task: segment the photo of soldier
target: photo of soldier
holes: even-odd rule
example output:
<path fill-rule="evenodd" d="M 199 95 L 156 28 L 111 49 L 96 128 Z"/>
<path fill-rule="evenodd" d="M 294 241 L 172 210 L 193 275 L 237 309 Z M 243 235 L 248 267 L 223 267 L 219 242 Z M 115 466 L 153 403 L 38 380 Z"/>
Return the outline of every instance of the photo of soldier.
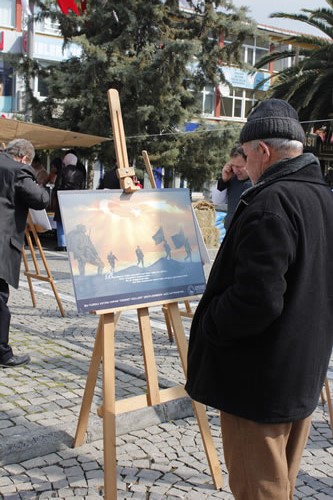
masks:
<path fill-rule="evenodd" d="M 163 244 L 165 252 L 166 252 L 166 259 L 170 260 L 171 258 L 171 248 L 167 241 L 165 240 L 164 239 L 164 244 Z"/>
<path fill-rule="evenodd" d="M 189 259 L 192 263 L 192 251 L 188 238 L 186 238 L 184 244 L 184 248 L 186 253 L 186 257 L 185 255 L 184 260 L 188 260 Z"/>
<path fill-rule="evenodd" d="M 136 252 L 137 260 L 137 266 L 142 265 L 143 268 L 144 266 L 144 255 L 142 250 L 139 245 L 138 245 L 135 252 Z"/>
<path fill-rule="evenodd" d="M 110 270 L 112 274 L 115 270 L 115 265 L 117 260 L 118 260 L 116 256 L 114 255 L 112 251 L 111 250 L 107 257 L 108 261 L 110 265 Z"/>
<path fill-rule="evenodd" d="M 78 224 L 68 235 L 68 240 L 70 243 L 70 247 L 72 250 L 74 259 L 76 259 L 78 263 L 79 273 L 81 276 L 85 276 L 85 267 L 87 263 L 97 267 L 97 273 L 100 274 L 103 272 L 104 265 L 98 254 L 98 253 L 88 234 L 85 232 L 87 231 L 86 226 L 82 224 Z"/>

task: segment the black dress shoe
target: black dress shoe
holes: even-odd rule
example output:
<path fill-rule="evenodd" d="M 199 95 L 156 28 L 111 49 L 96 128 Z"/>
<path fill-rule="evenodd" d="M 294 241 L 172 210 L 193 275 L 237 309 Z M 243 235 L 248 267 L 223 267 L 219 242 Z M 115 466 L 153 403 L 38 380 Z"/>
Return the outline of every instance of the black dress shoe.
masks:
<path fill-rule="evenodd" d="M 57 251 L 63 252 L 67 251 L 67 247 L 65 246 L 58 246 L 54 249 Z"/>
<path fill-rule="evenodd" d="M 25 354 L 26 355 L 14 355 L 6 361 L 0 361 L 0 367 L 5 367 L 3 368 L 20 366 L 27 364 L 31 362 L 30 356 Z"/>

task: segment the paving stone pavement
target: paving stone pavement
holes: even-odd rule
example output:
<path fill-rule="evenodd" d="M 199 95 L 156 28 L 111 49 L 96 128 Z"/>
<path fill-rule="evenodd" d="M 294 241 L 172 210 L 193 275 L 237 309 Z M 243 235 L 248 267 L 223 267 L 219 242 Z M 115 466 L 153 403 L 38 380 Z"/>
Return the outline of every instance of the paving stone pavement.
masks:
<path fill-rule="evenodd" d="M 22 272 L 19 290 L 11 290 L 10 305 L 12 313 L 11 342 L 16 352 L 30 352 L 32 359 L 31 364 L 21 368 L 0 370 L 0 499 L 39 499 L 77 497 L 85 499 L 103 497 L 103 455 L 102 422 L 95 414 L 101 402 L 102 384 L 98 378 L 88 426 L 87 443 L 75 450 L 72 446 L 98 322 L 97 316 L 77 314 L 67 255 L 49 250 L 44 250 L 65 310 L 65 318 L 61 317 L 50 286 L 47 282 L 33 281 L 38 307 L 33 308 L 27 281 Z M 189 400 L 185 398 L 175 402 L 117 416 L 117 487 L 119 499 L 232 499 L 223 458 L 217 410 L 208 409 L 209 421 L 221 464 L 225 485 L 221 492 L 214 489 L 199 431 Z M 333 441 L 326 405 L 319 401 L 313 420 L 310 438 L 304 454 L 297 484 L 295 498 L 333 499 Z M 116 334 L 116 397 L 121 398 L 144 393 L 146 389 L 136 312 L 130 311 L 121 315 Z M 160 386 L 167 387 L 183 382 L 184 378 L 176 346 L 169 341 L 161 307 L 150 309 L 151 321 Z M 333 357 L 329 372 L 331 390 L 333 383 Z M 188 335 L 190 321 L 184 318 L 185 331 Z M 216 252 L 210 251 L 212 258 Z"/>

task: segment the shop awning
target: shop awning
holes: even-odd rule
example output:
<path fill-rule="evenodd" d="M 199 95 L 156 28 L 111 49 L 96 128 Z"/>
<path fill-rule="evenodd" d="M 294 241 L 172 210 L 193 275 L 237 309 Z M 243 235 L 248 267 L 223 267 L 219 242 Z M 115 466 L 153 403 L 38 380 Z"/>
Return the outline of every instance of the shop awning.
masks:
<path fill-rule="evenodd" d="M 32 123 L 15 120 L 14 119 L 0 118 L 0 142 L 5 144 L 16 138 L 23 138 L 29 140 L 33 145 L 35 149 L 52 149 L 76 147 L 90 147 L 112 139 L 110 138 L 104 137 L 69 131 Z"/>

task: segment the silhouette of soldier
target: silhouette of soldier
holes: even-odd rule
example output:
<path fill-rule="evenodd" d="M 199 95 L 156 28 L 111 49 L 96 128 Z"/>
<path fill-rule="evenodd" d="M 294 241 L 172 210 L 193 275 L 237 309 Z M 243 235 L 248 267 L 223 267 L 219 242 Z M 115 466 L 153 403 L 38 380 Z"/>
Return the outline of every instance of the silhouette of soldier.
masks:
<path fill-rule="evenodd" d="M 191 259 L 190 260 L 192 263 L 192 251 L 188 238 L 186 238 L 184 242 L 184 247 L 186 254 L 186 255 L 184 259 L 185 260 Z"/>
<path fill-rule="evenodd" d="M 135 252 L 136 252 L 137 260 L 137 265 L 138 267 L 141 263 L 143 268 L 144 266 L 144 255 L 142 250 L 141 249 L 139 245 L 138 245 Z"/>
<path fill-rule="evenodd" d="M 73 253 L 73 257 L 78 261 L 79 274 L 82 276 L 85 275 L 85 268 L 87 262 L 97 267 L 98 274 L 101 274 L 104 267 L 103 263 L 98 255 L 97 251 L 91 240 L 89 235 L 86 234 L 86 226 L 79 224 L 68 235 L 68 240 L 70 248 Z"/>
<path fill-rule="evenodd" d="M 107 257 L 108 261 L 110 265 L 110 269 L 112 273 L 114 272 L 115 268 L 115 264 L 118 259 L 117 258 L 113 253 L 111 250 Z"/>
<path fill-rule="evenodd" d="M 164 249 L 166 253 L 166 259 L 170 260 L 171 258 L 171 248 L 167 241 L 165 239 L 164 242 Z"/>

